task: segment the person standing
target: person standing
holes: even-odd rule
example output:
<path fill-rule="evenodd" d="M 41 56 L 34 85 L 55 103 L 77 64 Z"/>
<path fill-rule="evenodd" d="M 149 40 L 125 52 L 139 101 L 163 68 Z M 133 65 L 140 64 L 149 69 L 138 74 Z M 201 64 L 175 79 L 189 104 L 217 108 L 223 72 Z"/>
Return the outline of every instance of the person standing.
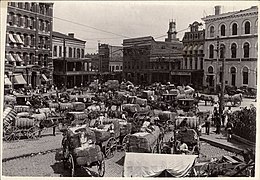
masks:
<path fill-rule="evenodd" d="M 215 118 L 216 124 L 216 134 L 220 134 L 221 121 L 219 113 L 218 115 L 217 113 Z"/>
<path fill-rule="evenodd" d="M 233 123 L 232 123 L 230 118 L 229 118 L 226 126 L 227 134 L 227 141 L 230 141 L 231 139 L 233 131 L 232 133 L 233 126 Z"/>
<path fill-rule="evenodd" d="M 205 124 L 206 134 L 209 135 L 210 131 L 210 117 L 208 114 L 205 120 Z"/>

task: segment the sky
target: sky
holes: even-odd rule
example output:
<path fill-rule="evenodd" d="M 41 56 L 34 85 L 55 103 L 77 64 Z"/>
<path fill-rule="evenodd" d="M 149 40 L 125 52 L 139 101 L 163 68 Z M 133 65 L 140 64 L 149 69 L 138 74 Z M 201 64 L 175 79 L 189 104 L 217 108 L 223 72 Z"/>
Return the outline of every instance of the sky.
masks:
<path fill-rule="evenodd" d="M 65 34 L 73 32 L 75 37 L 86 41 L 86 53 L 96 53 L 97 51 L 98 42 L 118 46 L 122 45 L 123 39 L 147 36 L 153 36 L 156 40 L 163 41 L 166 37 L 169 25 L 169 22 L 172 18 L 175 22 L 176 20 L 177 36 L 181 41 L 185 32 L 189 31 L 188 26 L 195 21 L 202 22 L 201 18 L 214 14 L 214 6 L 220 5 L 222 13 L 250 8 L 251 6 L 260 4 L 256 1 L 232 1 L 161 1 L 101 1 L 54 1 L 54 11 L 53 28 L 54 30 Z"/>

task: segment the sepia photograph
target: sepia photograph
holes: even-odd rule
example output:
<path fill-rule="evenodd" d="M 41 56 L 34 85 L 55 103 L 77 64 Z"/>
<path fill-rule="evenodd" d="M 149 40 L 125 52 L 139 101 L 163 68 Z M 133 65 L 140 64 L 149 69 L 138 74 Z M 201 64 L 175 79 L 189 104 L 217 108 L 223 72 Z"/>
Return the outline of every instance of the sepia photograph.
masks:
<path fill-rule="evenodd" d="M 226 178 L 248 177 L 259 178 L 259 152 L 259 137 L 257 133 L 257 104 L 258 36 L 258 1 L 34 1 L 6 1 L 1 3 L 1 111 L 1 171 L 1 178 L 32 179 L 36 177 L 62 179 L 62 177 L 135 178 L 147 177 L 152 178 L 166 177 L 175 178 L 198 178 L 213 177 Z"/>

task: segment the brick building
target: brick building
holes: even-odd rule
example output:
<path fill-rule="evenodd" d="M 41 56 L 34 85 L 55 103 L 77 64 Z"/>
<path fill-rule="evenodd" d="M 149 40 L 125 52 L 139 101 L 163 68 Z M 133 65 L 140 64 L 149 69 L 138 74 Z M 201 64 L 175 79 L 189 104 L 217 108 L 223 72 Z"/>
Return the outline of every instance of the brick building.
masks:
<path fill-rule="evenodd" d="M 144 37 L 127 39 L 123 40 L 123 74 L 125 79 L 133 82 L 137 84 L 149 84 L 155 82 L 166 82 L 170 81 L 174 83 L 171 73 L 172 72 L 178 69 L 181 69 L 182 53 L 183 45 L 176 37 L 177 32 L 176 31 L 175 22 L 171 21 L 169 24 L 168 38 L 165 39 L 165 41 L 155 41 L 153 37 L 150 36 Z"/>
<path fill-rule="evenodd" d="M 181 64 L 182 69 L 174 72 L 173 73 L 175 76 L 177 82 L 185 84 L 193 84 L 196 89 L 202 88 L 203 84 L 203 74 L 204 76 L 203 69 L 204 48 L 205 36 L 205 30 L 203 29 L 199 29 L 200 26 L 202 26 L 202 23 L 199 23 L 196 21 L 189 25 L 190 29 L 190 31 L 185 33 L 182 42 L 184 47 L 183 50 L 183 57 L 182 66 Z"/>
<path fill-rule="evenodd" d="M 65 87 L 70 88 L 76 87 L 86 86 L 87 83 L 91 81 L 96 72 L 92 67 L 91 58 L 85 58 L 85 45 L 86 41 L 81 40 L 74 37 L 74 33 L 69 33 L 68 35 L 57 32 L 53 32 L 52 40 L 53 50 L 53 64 L 54 68 L 53 73 L 54 84 L 56 84 L 60 89 L 64 85 Z"/>
<path fill-rule="evenodd" d="M 7 19 L 5 57 L 5 74 L 12 84 L 13 88 L 17 88 L 31 85 L 34 88 L 43 84 L 51 83 L 51 71 L 50 67 L 51 57 L 51 43 L 53 16 L 53 3 L 24 2 L 9 2 L 7 9 Z"/>
<path fill-rule="evenodd" d="M 252 87 L 256 88 L 257 78 L 256 79 L 257 71 L 257 58 L 258 54 L 257 50 L 258 46 L 258 10 L 257 6 L 242 10 L 233 12 L 221 13 L 221 7 L 216 5 L 214 14 L 201 19 L 205 22 L 205 42 L 204 49 L 205 53 L 204 64 L 205 73 L 204 83 L 212 89 L 216 90 L 221 81 L 223 68 L 221 63 L 225 58 L 224 79 L 226 85 L 239 87 L 244 86 Z"/>

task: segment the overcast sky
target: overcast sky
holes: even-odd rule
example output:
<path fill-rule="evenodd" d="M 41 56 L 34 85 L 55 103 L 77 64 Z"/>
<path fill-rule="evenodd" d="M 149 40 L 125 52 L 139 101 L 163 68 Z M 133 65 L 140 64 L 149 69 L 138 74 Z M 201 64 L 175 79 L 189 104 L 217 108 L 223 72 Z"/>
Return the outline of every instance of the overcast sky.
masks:
<path fill-rule="evenodd" d="M 106 1 L 100 2 L 94 1 L 90 2 L 80 1 L 56 1 L 54 4 L 54 17 L 53 24 L 54 30 L 64 33 L 75 32 L 75 37 L 86 41 L 86 52 L 91 53 L 97 52 L 97 46 L 98 42 L 113 45 L 121 45 L 123 40 L 128 37 L 129 38 L 140 37 L 145 36 L 162 37 L 155 40 L 163 40 L 166 38 L 162 36 L 167 34 L 170 19 L 176 20 L 177 31 L 181 31 L 176 36 L 181 40 L 185 31 L 187 31 L 188 26 L 195 21 L 202 22 L 201 18 L 207 15 L 214 15 L 214 5 L 222 5 L 222 12 L 229 12 L 249 8 L 254 5 L 258 5 L 257 1 L 248 2 L 244 1 L 235 2 L 229 1 L 222 2 L 212 1 L 164 1 L 149 1 L 151 2 L 129 1 L 122 2 L 116 1 Z M 112 32 L 108 33 L 102 31 Z M 68 20 L 66 21 L 60 19 L 62 19 Z"/>

